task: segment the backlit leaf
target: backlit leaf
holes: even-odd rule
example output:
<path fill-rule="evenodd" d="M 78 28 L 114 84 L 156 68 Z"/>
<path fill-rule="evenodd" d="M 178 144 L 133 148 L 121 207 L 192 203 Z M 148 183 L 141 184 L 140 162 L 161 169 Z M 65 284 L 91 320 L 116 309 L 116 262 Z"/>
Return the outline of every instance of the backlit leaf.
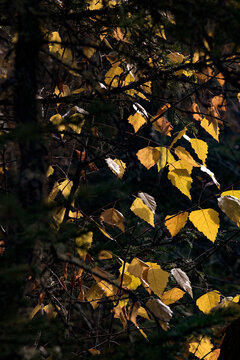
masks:
<path fill-rule="evenodd" d="M 193 166 L 199 167 L 199 164 L 197 163 L 186 149 L 180 146 L 179 145 L 176 149 L 175 147 L 175 153 L 179 158 L 181 160 L 188 163 Z"/>
<path fill-rule="evenodd" d="M 216 178 L 214 173 L 207 168 L 205 167 L 207 166 L 201 165 L 200 170 L 208 174 L 212 179 L 214 183 L 218 188 L 219 189 L 220 189 L 220 185 Z"/>
<path fill-rule="evenodd" d="M 167 284 L 169 276 L 169 273 L 161 269 L 149 268 L 147 271 L 147 283 L 148 283 L 150 288 L 154 293 L 160 297 L 161 297 L 164 290 Z"/>
<path fill-rule="evenodd" d="M 213 308 L 219 304 L 220 300 L 220 295 L 219 291 L 214 290 L 203 295 L 197 299 L 196 304 L 201 311 L 206 314 L 208 314 L 211 310 Z"/>
<path fill-rule="evenodd" d="M 174 288 L 172 289 L 164 292 L 161 297 L 161 300 L 164 304 L 169 305 L 175 303 L 177 301 L 182 298 L 185 293 L 184 291 L 178 288 Z"/>
<path fill-rule="evenodd" d="M 137 277 L 132 274 L 128 271 L 129 263 L 125 263 L 125 267 L 124 264 L 124 262 L 122 260 L 122 266 L 119 268 L 120 278 L 118 279 L 121 284 L 122 278 L 123 269 L 124 267 L 124 272 L 123 281 L 122 285 L 132 290 L 136 290 L 137 287 L 141 285 L 141 280 Z"/>
<path fill-rule="evenodd" d="M 184 59 L 184 55 L 183 55 L 178 52 L 171 52 L 171 53 L 167 55 L 167 58 L 174 63 L 178 63 L 178 64 L 182 63 Z"/>
<path fill-rule="evenodd" d="M 158 162 L 160 158 L 160 150 L 154 147 L 149 146 L 139 150 L 136 154 L 136 155 L 141 163 L 141 164 L 145 166 L 148 170 Z"/>
<path fill-rule="evenodd" d="M 98 259 L 100 260 L 111 259 L 113 258 L 112 252 L 111 254 L 111 251 L 103 250 L 102 249 L 98 255 Z"/>
<path fill-rule="evenodd" d="M 240 200 L 236 197 L 230 195 L 226 195 L 219 198 L 218 199 L 218 205 L 223 212 L 234 222 L 236 223 L 239 228 L 240 224 Z"/>
<path fill-rule="evenodd" d="M 128 122 L 133 126 L 135 132 L 137 132 L 141 126 L 145 124 L 147 122 L 145 118 L 138 112 L 137 111 L 134 115 L 130 115 L 128 118 Z"/>
<path fill-rule="evenodd" d="M 173 128 L 173 127 L 169 121 L 167 120 L 165 116 L 160 116 L 162 117 L 158 117 L 157 120 L 154 120 L 154 118 L 151 119 L 151 121 L 153 124 L 153 128 L 157 131 L 164 135 L 171 136 L 171 132 Z"/>
<path fill-rule="evenodd" d="M 111 84 L 111 87 L 117 87 L 119 84 L 120 80 L 120 76 L 123 72 L 123 69 L 121 67 L 117 66 L 112 66 L 108 71 L 105 76 L 105 82 L 109 87 Z"/>
<path fill-rule="evenodd" d="M 190 191 L 192 182 L 193 181 L 191 176 L 192 166 L 191 164 L 181 161 L 177 161 L 170 165 L 169 166 L 168 179 L 170 180 L 173 185 L 177 187 L 180 191 L 190 199 L 191 199 Z"/>
<path fill-rule="evenodd" d="M 176 215 L 167 215 L 165 218 L 165 225 L 169 231 L 172 237 L 176 235 L 185 225 L 187 221 L 188 217 L 188 212 L 184 212 Z"/>
<path fill-rule="evenodd" d="M 144 203 L 144 204 L 148 206 L 151 211 L 155 214 L 156 206 L 157 206 L 155 201 L 154 197 L 153 197 L 146 193 L 140 192 L 139 191 L 138 196 Z"/>
<path fill-rule="evenodd" d="M 165 147 L 158 147 L 155 149 L 158 149 L 160 153 L 159 160 L 157 162 L 158 171 L 160 171 L 166 166 L 169 164 L 175 163 L 176 161 L 172 154 L 171 154 L 170 150 Z"/>
<path fill-rule="evenodd" d="M 147 302 L 146 304 L 146 308 L 149 309 L 150 317 L 151 319 L 155 320 L 155 318 L 159 320 L 160 324 L 163 328 L 165 330 L 167 330 L 168 326 L 168 323 L 171 318 L 173 313 L 169 306 L 168 306 L 165 304 L 159 299 L 150 298 Z"/>
<path fill-rule="evenodd" d="M 205 164 L 206 158 L 207 158 L 208 150 L 208 146 L 206 142 L 202 140 L 198 139 L 190 139 L 190 142 L 192 147 L 200 160 Z"/>
<path fill-rule="evenodd" d="M 205 336 L 204 337 L 194 340 L 189 343 L 189 351 L 199 358 L 199 359 L 210 360 L 211 352 L 213 346 L 211 342 L 209 337 Z"/>
<path fill-rule="evenodd" d="M 204 118 L 200 123 L 200 124 L 215 140 L 219 142 L 219 127 L 217 119 L 212 118 L 211 121 L 210 121 L 204 117 Z"/>
<path fill-rule="evenodd" d="M 143 200 L 138 197 L 137 197 L 132 204 L 130 208 L 133 213 L 140 218 L 147 222 L 152 226 L 155 227 L 154 222 L 154 214 L 152 210 L 146 205 L 144 204 Z"/>
<path fill-rule="evenodd" d="M 189 219 L 197 229 L 205 235 L 210 241 L 214 242 L 216 239 L 219 227 L 220 222 L 219 221 L 219 213 L 212 209 L 202 209 L 200 210 L 196 210 L 191 212 L 189 216 Z"/>
<path fill-rule="evenodd" d="M 149 268 L 149 266 L 145 263 L 139 259 L 137 258 L 133 258 L 133 259 L 129 265 L 128 268 L 128 272 L 133 275 L 141 279 L 144 270 Z"/>
<path fill-rule="evenodd" d="M 169 148 L 173 148 L 172 147 L 177 141 L 183 137 L 183 134 L 184 136 L 187 130 L 186 126 L 183 130 L 179 131 L 178 135 L 176 135 L 176 136 L 173 140 Z"/>
<path fill-rule="evenodd" d="M 240 190 L 227 190 L 229 191 L 225 191 L 221 193 L 221 197 L 229 195 L 237 198 L 240 200 Z"/>

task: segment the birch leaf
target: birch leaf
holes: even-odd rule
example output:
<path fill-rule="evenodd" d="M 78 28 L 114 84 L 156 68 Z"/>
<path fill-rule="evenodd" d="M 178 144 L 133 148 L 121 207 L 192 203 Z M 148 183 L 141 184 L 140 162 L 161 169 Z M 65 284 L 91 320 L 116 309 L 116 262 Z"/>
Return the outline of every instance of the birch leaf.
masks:
<path fill-rule="evenodd" d="M 219 127 L 217 119 L 212 118 L 211 121 L 210 121 L 204 117 L 200 124 L 204 129 L 206 131 L 217 141 L 219 142 Z"/>
<path fill-rule="evenodd" d="M 121 67 L 117 66 L 112 66 L 108 71 L 105 76 L 105 82 L 109 87 L 111 84 L 111 87 L 117 87 L 119 84 L 120 76 L 123 72 L 123 69 Z"/>
<path fill-rule="evenodd" d="M 113 173 L 119 178 L 122 179 L 123 176 L 125 172 L 126 166 L 126 164 L 121 160 L 115 158 L 115 159 L 108 158 L 104 160 L 106 161 L 108 166 Z"/>
<path fill-rule="evenodd" d="M 219 189 L 220 189 L 220 185 L 217 180 L 214 173 L 208 169 L 205 165 L 201 165 L 200 170 L 203 172 L 207 173 L 212 179 L 214 183 L 218 188 Z"/>
<path fill-rule="evenodd" d="M 229 190 L 227 191 L 226 191 L 222 193 L 221 192 L 221 197 L 228 195 L 238 198 L 240 201 L 240 190 Z"/>
<path fill-rule="evenodd" d="M 187 128 L 185 127 L 184 129 L 180 131 L 176 137 L 175 137 L 170 145 L 170 147 L 171 149 L 173 145 L 186 134 Z"/>
<path fill-rule="evenodd" d="M 164 292 L 161 297 L 161 300 L 164 304 L 169 305 L 175 303 L 177 301 L 182 298 L 185 293 L 184 291 L 178 288 L 174 288 L 172 289 Z"/>
<path fill-rule="evenodd" d="M 151 211 L 155 214 L 156 206 L 157 206 L 155 201 L 154 197 L 153 197 L 146 193 L 140 192 L 139 191 L 138 196 L 144 203 L 144 204 L 148 206 Z"/>
<path fill-rule="evenodd" d="M 98 255 L 98 259 L 101 260 L 112 259 L 113 257 L 112 252 L 110 251 L 105 250 L 101 250 L 99 254 Z"/>
<path fill-rule="evenodd" d="M 150 317 L 150 319 L 154 319 L 154 317 L 158 319 L 160 322 L 160 323 L 164 330 L 167 330 L 168 326 L 168 323 L 171 318 L 173 313 L 171 309 L 159 299 L 150 298 L 147 302 L 146 305 L 147 309 L 149 309 L 151 314 Z"/>
<path fill-rule="evenodd" d="M 185 225 L 187 221 L 188 217 L 188 212 L 184 212 L 177 215 L 167 215 L 165 218 L 165 225 L 169 231 L 172 237 L 176 235 Z"/>
<path fill-rule="evenodd" d="M 139 259 L 135 257 L 131 262 L 128 267 L 128 271 L 130 274 L 135 276 L 141 279 L 144 270 L 149 268 L 149 266 L 145 263 Z"/>
<path fill-rule="evenodd" d="M 210 241 L 214 242 L 216 239 L 219 227 L 220 222 L 219 221 L 219 213 L 212 209 L 202 209 L 200 210 L 196 210 L 191 212 L 189 216 L 189 219 L 197 229 L 205 235 Z"/>
<path fill-rule="evenodd" d="M 138 197 L 137 197 L 132 204 L 130 208 L 131 211 L 137 216 L 147 222 L 152 226 L 155 227 L 154 222 L 154 214 L 152 210 L 146 205 L 144 204 L 143 200 Z"/>
<path fill-rule="evenodd" d="M 124 222 L 123 224 L 124 218 L 124 217 L 122 213 L 117 210 L 113 208 L 109 208 L 111 209 L 104 210 L 100 216 L 100 219 L 106 223 L 112 226 L 116 226 L 117 227 L 123 232 L 125 231 Z"/>
<path fill-rule="evenodd" d="M 143 166 L 145 166 L 148 170 L 157 163 L 160 157 L 160 152 L 158 148 L 148 146 L 139 150 L 136 154 L 136 155 Z"/>
<path fill-rule="evenodd" d="M 93 238 L 93 231 L 92 233 L 91 231 L 84 234 L 83 234 L 75 239 L 76 244 L 77 248 L 77 251 L 80 257 L 81 257 L 85 260 L 86 255 L 88 250 L 91 246 Z"/>
<path fill-rule="evenodd" d="M 151 290 L 157 295 L 160 297 L 161 297 L 164 290 L 167 284 L 169 276 L 169 273 L 161 269 L 149 268 L 147 271 L 147 281 Z"/>
<path fill-rule="evenodd" d="M 176 161 L 172 154 L 171 154 L 170 150 L 165 147 L 159 147 L 155 148 L 158 149 L 160 153 L 158 162 L 157 163 L 158 171 L 159 171 L 169 164 L 175 163 Z"/>
<path fill-rule="evenodd" d="M 179 64 L 183 62 L 184 58 L 184 55 L 179 53 L 180 52 L 171 52 L 171 53 L 167 55 L 167 57 L 171 62 Z"/>
<path fill-rule="evenodd" d="M 198 157 L 203 163 L 205 166 L 206 157 L 207 159 L 208 150 L 208 146 L 206 142 L 202 140 L 198 139 L 190 139 L 190 141 L 191 145 Z"/>
<path fill-rule="evenodd" d="M 213 346 L 211 342 L 209 337 L 205 336 L 189 343 L 189 351 L 199 358 L 199 359 L 210 360 L 211 352 Z"/>
<path fill-rule="evenodd" d="M 141 285 L 141 280 L 137 277 L 132 274 L 128 271 L 129 263 L 125 263 L 125 268 L 124 266 L 124 262 L 122 260 L 122 265 L 119 269 L 120 277 L 118 280 L 120 281 L 122 280 L 123 266 L 124 268 L 123 285 L 122 283 L 122 285 L 127 287 L 127 288 L 132 290 L 136 290 L 137 287 Z"/>
<path fill-rule="evenodd" d="M 240 200 L 236 197 L 230 195 L 226 195 L 219 198 L 218 199 L 218 205 L 220 208 L 232 221 L 236 223 L 239 228 L 240 224 Z"/>
<path fill-rule="evenodd" d="M 175 147 L 175 153 L 179 158 L 181 160 L 188 163 L 193 166 L 198 167 L 199 167 L 199 164 L 197 163 L 186 149 L 180 146 L 179 145 L 176 149 Z"/>
<path fill-rule="evenodd" d="M 171 271 L 172 276 L 173 276 L 179 285 L 193 298 L 192 288 L 191 283 L 189 279 L 189 278 L 186 273 L 179 268 L 173 268 Z"/>
<path fill-rule="evenodd" d="M 137 132 L 141 127 L 142 126 L 147 122 L 145 118 L 138 112 L 135 113 L 135 114 L 128 117 L 128 121 L 133 127 L 135 132 Z"/>
<path fill-rule="evenodd" d="M 191 176 L 192 166 L 191 164 L 182 161 L 178 161 L 173 164 L 169 166 L 168 178 L 174 186 L 175 186 L 185 195 L 190 199 L 191 199 L 190 191 L 192 182 L 193 181 Z"/>
<path fill-rule="evenodd" d="M 219 291 L 214 290 L 203 295 L 197 299 L 196 304 L 201 311 L 206 314 L 208 314 L 212 309 L 213 308 L 219 304 L 220 300 L 220 295 Z"/>
<path fill-rule="evenodd" d="M 90 303 L 94 310 L 98 307 L 99 303 L 98 303 L 102 298 L 104 294 L 104 291 L 97 285 L 99 284 L 96 284 L 90 287 L 86 293 L 86 300 Z"/>

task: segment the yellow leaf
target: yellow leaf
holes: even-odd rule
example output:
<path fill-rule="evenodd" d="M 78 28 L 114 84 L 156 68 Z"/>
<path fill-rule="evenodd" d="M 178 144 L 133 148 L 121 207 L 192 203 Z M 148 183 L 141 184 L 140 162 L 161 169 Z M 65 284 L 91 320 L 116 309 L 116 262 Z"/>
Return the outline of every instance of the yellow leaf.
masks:
<path fill-rule="evenodd" d="M 55 307 L 52 304 L 48 304 L 44 306 L 43 309 L 46 313 L 49 318 L 55 318 L 57 315 L 57 311 L 55 311 Z"/>
<path fill-rule="evenodd" d="M 97 285 L 99 284 L 96 284 L 90 287 L 86 293 L 86 300 L 90 303 L 94 310 L 98 307 L 99 303 L 98 303 L 102 298 L 104 294 L 104 291 Z"/>
<path fill-rule="evenodd" d="M 146 205 L 144 204 L 143 200 L 137 197 L 132 204 L 130 210 L 137 216 L 147 222 L 152 226 L 155 227 L 154 222 L 154 214 L 152 210 Z"/>
<path fill-rule="evenodd" d="M 55 88 L 54 93 L 54 94 L 60 97 L 61 97 L 69 96 L 70 94 L 70 90 L 68 85 L 62 85 L 62 89 L 63 89 L 61 92 L 57 85 Z"/>
<path fill-rule="evenodd" d="M 120 76 L 123 72 L 123 69 L 121 67 L 117 66 L 112 66 L 108 71 L 105 76 L 105 82 L 108 86 L 115 87 L 119 86 L 120 81 Z"/>
<path fill-rule="evenodd" d="M 32 311 L 29 316 L 29 319 L 32 320 L 33 318 L 37 313 L 37 312 L 41 310 L 42 306 L 41 304 L 38 304 Z"/>
<path fill-rule="evenodd" d="M 200 123 L 200 124 L 215 140 L 219 142 L 219 128 L 217 119 L 212 118 L 211 121 L 210 121 L 204 117 L 204 118 Z"/>
<path fill-rule="evenodd" d="M 138 314 L 137 315 L 142 317 L 148 320 L 150 320 L 146 310 L 142 307 L 141 306 L 138 310 Z"/>
<path fill-rule="evenodd" d="M 128 267 L 128 271 L 130 274 L 135 276 L 141 279 L 144 270 L 149 268 L 149 266 L 145 263 L 139 259 L 135 257 L 131 262 Z"/>
<path fill-rule="evenodd" d="M 182 298 L 185 293 L 184 291 L 178 288 L 174 288 L 172 289 L 164 292 L 161 297 L 161 300 L 164 304 L 169 305 L 175 303 L 177 301 Z"/>
<path fill-rule="evenodd" d="M 56 53 L 60 51 L 61 49 L 61 38 L 58 32 L 52 32 L 49 36 L 49 51 L 52 53 Z"/>
<path fill-rule="evenodd" d="M 57 224 L 58 225 L 59 225 L 63 222 L 66 210 L 66 209 L 67 208 L 59 206 L 61 207 L 57 207 L 54 209 L 52 214 L 53 218 Z"/>
<path fill-rule="evenodd" d="M 210 360 L 211 351 L 213 347 L 209 337 L 205 336 L 189 343 L 189 351 L 199 358 L 199 359 Z"/>
<path fill-rule="evenodd" d="M 228 195 L 233 196 L 239 199 L 240 201 L 240 190 L 229 190 L 227 191 L 226 191 L 222 193 L 221 192 L 221 197 L 226 196 Z"/>
<path fill-rule="evenodd" d="M 151 120 L 151 121 L 153 124 L 153 128 L 157 131 L 164 135 L 171 136 L 171 132 L 173 128 L 173 127 L 169 121 L 167 120 L 165 116 L 163 116 L 159 117 L 159 114 L 156 114 Z M 156 118 L 157 116 L 157 120 L 153 120 Z M 166 104 L 165 107 L 167 106 Z"/>
<path fill-rule="evenodd" d="M 179 158 L 181 160 L 188 163 L 193 166 L 198 167 L 199 167 L 199 164 L 197 163 L 186 149 L 180 146 L 179 145 L 176 149 L 175 147 L 175 153 Z"/>
<path fill-rule="evenodd" d="M 123 220 L 124 222 L 124 217 L 122 213 L 117 210 L 113 208 L 111 208 L 107 210 L 104 210 L 100 216 L 100 219 L 106 223 L 110 225 L 118 227 L 120 230 L 124 232 L 125 230 Z"/>
<path fill-rule="evenodd" d="M 146 275 L 147 281 L 151 290 L 157 295 L 160 297 L 161 297 L 164 290 L 167 284 L 169 276 L 169 273 L 165 271 L 160 268 L 160 269 L 153 268 L 149 268 L 146 272 Z"/>
<path fill-rule="evenodd" d="M 136 112 L 135 114 L 128 117 L 128 121 L 133 127 L 135 132 L 137 132 L 141 126 L 145 124 L 147 122 L 146 120 L 140 113 Z"/>
<path fill-rule="evenodd" d="M 168 59 L 174 63 L 178 63 L 179 64 L 183 62 L 184 57 L 185 56 L 177 52 L 171 52 L 171 53 L 167 55 Z"/>
<path fill-rule="evenodd" d="M 90 231 L 76 238 L 75 240 L 77 248 L 77 251 L 80 257 L 81 257 L 85 260 L 86 255 L 88 250 L 91 246 L 93 238 L 93 232 Z"/>
<path fill-rule="evenodd" d="M 232 300 L 233 302 L 238 303 L 239 303 L 240 297 L 240 295 L 236 295 Z"/>
<path fill-rule="evenodd" d="M 185 136 L 185 134 L 187 130 L 186 126 L 184 129 L 180 131 L 176 137 L 175 137 L 170 145 L 169 149 L 171 149 L 174 144 L 180 139 L 181 139 L 184 134 Z"/>
<path fill-rule="evenodd" d="M 220 349 L 215 349 L 210 355 L 208 360 L 217 360 L 219 358 L 220 354 Z"/>
<path fill-rule="evenodd" d="M 205 235 L 210 241 L 214 242 L 217 236 L 218 231 L 219 227 L 219 213 L 212 209 L 202 209 L 200 210 L 196 210 L 191 212 L 189 216 L 189 219 L 197 229 Z"/>
<path fill-rule="evenodd" d="M 101 250 L 99 254 L 98 253 L 98 258 L 99 260 L 112 259 L 113 257 L 112 253 L 111 251 Z"/>
<path fill-rule="evenodd" d="M 48 177 L 52 175 L 54 172 L 54 168 L 51 166 L 49 166 L 47 170 L 46 176 Z"/>
<path fill-rule="evenodd" d="M 190 191 L 192 182 L 193 181 L 191 176 L 192 166 L 191 164 L 182 161 L 178 161 L 173 164 L 169 165 L 168 179 L 170 180 L 173 185 L 177 187 L 180 191 L 190 199 L 191 199 Z"/>
<path fill-rule="evenodd" d="M 188 212 L 184 212 L 177 215 L 167 215 L 165 218 L 165 225 L 169 231 L 172 237 L 176 235 L 185 225 L 187 221 L 188 217 Z"/>
<path fill-rule="evenodd" d="M 103 6 L 103 5 L 101 0 L 88 0 L 89 10 L 97 10 L 102 8 Z"/>
<path fill-rule="evenodd" d="M 114 158 L 116 159 L 112 159 L 108 158 L 104 160 L 107 162 L 108 166 L 113 173 L 119 178 L 122 179 L 123 175 L 124 175 L 126 167 L 126 164 L 121 160 Z"/>
<path fill-rule="evenodd" d="M 120 276 L 118 280 L 121 284 L 123 268 L 123 266 L 124 268 L 123 284 L 122 285 L 127 287 L 128 288 L 132 290 L 136 290 L 137 287 L 141 285 L 141 280 L 137 277 L 131 274 L 128 270 L 129 263 L 125 263 L 125 268 L 124 266 L 124 262 L 122 260 L 122 265 L 119 269 Z"/>
<path fill-rule="evenodd" d="M 208 151 L 208 147 L 207 143 L 202 140 L 198 139 L 190 139 L 190 141 L 191 145 L 198 157 L 203 163 L 205 166 L 205 161 L 207 157 Z"/>
<path fill-rule="evenodd" d="M 138 327 L 137 320 L 138 310 L 140 307 L 140 303 L 137 301 L 136 301 L 129 310 L 129 312 L 128 319 L 133 322 L 133 323 L 144 337 L 147 339 L 147 336 L 142 329 L 140 329 L 139 325 Z"/>
<path fill-rule="evenodd" d="M 155 148 L 158 149 L 160 153 L 159 159 L 157 163 L 158 171 L 159 171 L 169 164 L 175 163 L 176 161 L 172 154 L 171 154 L 170 150 L 165 147 L 159 147 Z"/>
<path fill-rule="evenodd" d="M 60 125 L 63 121 L 63 119 L 61 115 L 57 113 L 58 114 L 53 115 L 50 119 L 51 122 L 56 126 Z"/>
<path fill-rule="evenodd" d="M 218 205 L 223 212 L 234 222 L 236 223 L 239 228 L 240 224 L 240 201 L 239 199 L 235 197 L 230 195 L 226 195 L 219 198 L 218 199 Z"/>
<path fill-rule="evenodd" d="M 196 304 L 201 311 L 206 314 L 208 314 L 212 309 L 213 308 L 219 304 L 220 300 L 220 295 L 219 291 L 214 290 L 203 295 L 197 299 Z"/>
<path fill-rule="evenodd" d="M 78 134 L 80 134 L 82 130 L 82 128 L 85 122 L 85 119 L 84 119 L 82 114 L 76 113 L 70 116 L 68 126 L 74 131 Z"/>
<path fill-rule="evenodd" d="M 65 179 L 64 181 L 60 183 L 58 187 L 59 191 L 61 191 L 63 196 L 67 199 L 70 194 L 73 184 L 73 182 L 68 179 Z"/>
<path fill-rule="evenodd" d="M 148 170 L 158 162 L 160 158 L 160 151 L 156 148 L 149 146 L 139 150 L 136 154 L 136 155 L 141 163 L 141 164 L 145 166 Z"/>
<path fill-rule="evenodd" d="M 98 281 L 98 285 L 104 292 L 105 296 L 110 297 L 114 296 L 117 290 L 117 288 L 113 285 L 106 281 L 102 280 L 99 283 Z"/>

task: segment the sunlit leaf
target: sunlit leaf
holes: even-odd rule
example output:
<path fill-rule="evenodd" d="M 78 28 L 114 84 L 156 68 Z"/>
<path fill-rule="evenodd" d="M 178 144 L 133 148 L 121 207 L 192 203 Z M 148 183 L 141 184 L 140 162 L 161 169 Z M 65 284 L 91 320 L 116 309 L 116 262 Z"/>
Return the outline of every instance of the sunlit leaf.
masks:
<path fill-rule="evenodd" d="M 208 150 L 208 146 L 206 142 L 202 140 L 198 139 L 190 139 L 190 142 L 192 147 L 200 160 L 205 164 L 206 158 L 207 158 Z"/>
<path fill-rule="evenodd" d="M 201 311 L 206 314 L 208 314 L 213 308 L 219 304 L 220 300 L 220 295 L 219 291 L 214 290 L 203 295 L 197 299 L 196 304 Z"/>
<path fill-rule="evenodd" d="M 153 268 L 149 268 L 146 273 L 147 275 L 147 283 L 148 283 L 150 288 L 154 293 L 160 297 L 161 297 L 164 290 L 168 282 L 169 274 L 169 273 L 165 271 L 160 268 L 160 269 Z"/>
<path fill-rule="evenodd" d="M 194 167 L 198 167 L 201 166 L 197 163 L 186 149 L 180 146 L 179 145 L 176 149 L 175 147 L 175 153 L 179 158 L 181 160 L 188 163 L 188 164 L 194 166 Z"/>
<path fill-rule="evenodd" d="M 147 122 L 146 120 L 140 113 L 136 112 L 134 115 L 130 115 L 128 118 L 128 122 L 133 126 L 135 132 L 137 132 L 141 127 L 142 126 Z"/>
<path fill-rule="evenodd" d="M 187 130 L 186 126 L 183 130 L 179 131 L 178 135 L 176 135 L 176 136 L 171 143 L 169 148 L 173 148 L 172 147 L 177 141 L 183 137 L 183 134 L 184 136 Z"/>
<path fill-rule="evenodd" d="M 183 55 L 178 52 L 172 52 L 168 54 L 167 57 L 168 59 L 174 63 L 178 63 L 178 64 L 182 63 L 184 59 L 184 55 Z"/>
<path fill-rule="evenodd" d="M 184 291 L 178 288 L 174 288 L 172 289 L 164 292 L 161 297 L 161 300 L 164 304 L 169 305 L 175 303 L 177 301 L 182 298 L 185 293 Z"/>
<path fill-rule="evenodd" d="M 189 351 L 199 358 L 199 359 L 210 360 L 211 351 L 213 347 L 209 337 L 205 336 L 204 337 L 194 340 L 190 342 L 189 343 Z"/>
<path fill-rule="evenodd" d="M 160 153 L 159 149 L 154 147 L 149 146 L 139 150 L 136 154 L 136 155 L 141 163 L 141 164 L 145 166 L 148 170 L 158 162 L 160 158 Z"/>
<path fill-rule="evenodd" d="M 170 150 L 165 147 L 158 147 L 155 149 L 158 149 L 160 153 L 159 160 L 157 162 L 158 171 L 160 171 L 166 166 L 169 164 L 175 163 L 176 161 L 172 154 L 171 154 Z"/>
<path fill-rule="evenodd" d="M 168 323 L 171 318 L 173 313 L 171 309 L 159 299 L 150 298 L 147 302 L 146 304 L 146 308 L 149 309 L 150 316 L 153 320 L 158 319 L 160 323 L 164 330 L 167 330 L 168 326 Z"/>
<path fill-rule="evenodd" d="M 219 142 L 219 127 L 217 119 L 212 118 L 211 121 L 210 121 L 204 117 L 200 124 L 215 140 Z"/>
<path fill-rule="evenodd" d="M 190 199 L 191 199 L 190 191 L 192 182 L 193 180 L 191 176 L 191 174 L 193 166 L 190 164 L 186 162 L 184 162 L 180 160 L 181 161 L 177 161 L 170 165 L 169 166 L 168 178 L 174 186 L 175 186 L 185 195 Z"/>
<path fill-rule="evenodd" d="M 126 164 L 121 160 L 115 158 L 115 159 L 108 158 L 104 160 L 107 162 L 108 166 L 113 173 L 119 178 L 122 179 L 123 176 L 126 168 Z"/>
<path fill-rule="evenodd" d="M 240 200 L 240 190 L 227 190 L 229 191 L 225 191 L 221 193 L 221 197 L 229 195 L 237 198 Z"/>
<path fill-rule="evenodd" d="M 200 210 L 196 210 L 191 212 L 189 216 L 189 219 L 197 229 L 205 235 L 210 241 L 214 242 L 216 239 L 219 227 L 220 222 L 219 219 L 219 213 L 212 209 L 202 209 Z"/>
<path fill-rule="evenodd" d="M 123 72 L 123 69 L 121 67 L 117 66 L 112 66 L 108 71 L 105 76 L 105 82 L 108 86 L 115 87 L 119 86 L 120 80 L 120 76 Z"/>
<path fill-rule="evenodd" d="M 95 309 L 98 307 L 99 303 L 98 303 L 102 298 L 104 294 L 104 291 L 97 285 L 99 284 L 95 284 L 88 289 L 85 296 L 87 301 L 90 302 L 90 303 L 94 310 Z"/>
<path fill-rule="evenodd" d="M 137 197 L 132 204 L 130 208 L 131 210 L 134 214 L 150 224 L 151 226 L 155 227 L 154 222 L 154 214 L 152 210 L 143 202 L 143 200 L 138 197 Z"/>
<path fill-rule="evenodd" d="M 167 215 L 165 218 L 165 225 L 169 231 L 172 237 L 176 235 L 185 225 L 187 221 L 188 217 L 188 212 L 184 212 L 176 215 Z"/>
<path fill-rule="evenodd" d="M 99 254 L 98 253 L 98 258 L 99 260 L 112 259 L 113 257 L 112 252 L 110 251 L 105 250 L 101 250 Z"/>

